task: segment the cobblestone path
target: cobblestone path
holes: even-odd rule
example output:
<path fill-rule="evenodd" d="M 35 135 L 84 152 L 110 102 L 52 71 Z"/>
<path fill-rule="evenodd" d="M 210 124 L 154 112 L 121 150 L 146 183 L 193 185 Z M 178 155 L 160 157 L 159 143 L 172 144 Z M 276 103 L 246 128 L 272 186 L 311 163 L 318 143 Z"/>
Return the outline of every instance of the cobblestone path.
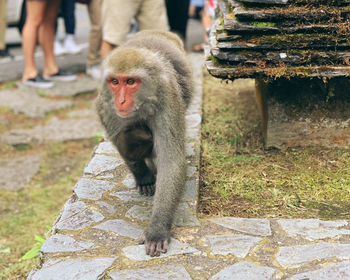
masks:
<path fill-rule="evenodd" d="M 201 64 L 202 60 L 200 56 L 192 54 L 190 58 L 195 69 L 196 85 L 196 94 L 194 101 L 187 114 L 187 158 L 188 162 L 186 192 L 176 215 L 173 240 L 167 253 L 159 257 L 151 258 L 145 255 L 144 245 L 137 245 L 137 240 L 150 219 L 152 202 L 151 198 L 140 196 L 136 190 L 133 178 L 111 143 L 106 140 L 97 147 L 90 162 L 86 166 L 83 175 L 74 187 L 74 192 L 63 208 L 53 227 L 53 232 L 41 249 L 41 264 L 29 274 L 28 280 L 103 279 L 226 279 L 253 280 L 274 279 L 323 280 L 350 279 L 350 221 L 323 221 L 315 219 L 253 219 L 226 217 L 222 218 L 197 219 L 195 211 L 197 202 L 201 112 Z"/>

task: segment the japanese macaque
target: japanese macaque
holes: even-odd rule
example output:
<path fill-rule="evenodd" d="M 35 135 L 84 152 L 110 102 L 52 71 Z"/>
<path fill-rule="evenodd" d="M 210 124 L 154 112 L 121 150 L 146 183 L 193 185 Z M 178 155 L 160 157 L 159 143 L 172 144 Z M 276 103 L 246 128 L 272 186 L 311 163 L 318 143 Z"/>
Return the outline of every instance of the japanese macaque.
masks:
<path fill-rule="evenodd" d="M 173 33 L 164 31 L 141 31 L 106 57 L 103 67 L 103 82 L 102 89 L 97 99 L 97 111 L 109 137 L 117 149 L 134 176 L 140 193 L 144 195 L 154 195 L 151 221 L 144 233 L 141 242 L 145 245 L 147 255 L 156 256 L 166 252 L 170 241 L 171 228 L 175 212 L 183 193 L 186 178 L 185 143 L 185 113 L 191 99 L 193 88 L 191 69 L 186 57 L 181 39 Z"/>

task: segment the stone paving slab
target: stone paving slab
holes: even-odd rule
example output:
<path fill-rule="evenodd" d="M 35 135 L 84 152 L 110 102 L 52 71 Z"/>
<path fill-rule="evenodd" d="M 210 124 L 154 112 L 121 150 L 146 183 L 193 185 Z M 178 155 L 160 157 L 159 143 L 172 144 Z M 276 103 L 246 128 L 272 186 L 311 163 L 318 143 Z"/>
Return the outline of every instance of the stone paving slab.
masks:
<path fill-rule="evenodd" d="M 136 279 L 141 280 L 162 280 L 166 279 L 177 280 L 189 280 L 191 279 L 185 268 L 181 265 L 175 265 L 171 266 L 162 266 L 151 269 L 129 270 L 125 270 L 117 272 L 112 272 L 108 275 L 114 280 Z"/>
<path fill-rule="evenodd" d="M 46 253 L 67 252 L 72 252 L 84 250 L 94 248 L 94 243 L 90 242 L 88 242 L 78 241 L 73 238 L 69 236 L 58 234 L 56 234 L 49 237 L 41 248 L 41 252 L 45 254 Z"/>
<path fill-rule="evenodd" d="M 345 280 L 350 279 L 350 262 L 348 261 L 344 261 L 346 262 L 341 262 L 336 264 L 332 264 L 318 270 L 299 274 L 295 275 L 292 277 L 287 280 L 307 280 L 305 279 L 312 280 Z"/>
<path fill-rule="evenodd" d="M 0 142 L 11 145 L 25 144 L 36 143 L 41 144 L 53 142 L 61 142 L 71 140 L 76 140 L 89 139 L 95 137 L 102 128 L 100 123 L 95 114 L 94 115 L 84 118 L 59 119 L 56 117 L 51 118 L 47 124 L 42 126 L 37 126 L 32 129 L 16 129 L 8 131 L 0 135 Z"/>
<path fill-rule="evenodd" d="M 10 159 L 0 159 L 0 189 L 10 191 L 17 191 L 23 189 L 25 185 L 29 183 L 31 179 L 39 170 L 42 157 L 41 155 L 30 155 L 26 156 Z"/>
<path fill-rule="evenodd" d="M 224 227 L 232 229 L 241 232 L 254 235 L 265 236 L 270 236 L 271 234 L 270 221 L 266 219 L 255 219 L 239 218 L 228 217 L 224 218 L 214 218 L 209 220 Z"/>
<path fill-rule="evenodd" d="M 73 102 L 69 100 L 54 100 L 46 98 L 40 97 L 36 92 L 20 89 L 16 89 L 12 90 L 8 89 L 9 90 L 0 90 L 0 106 L 10 108 L 15 113 L 22 113 L 32 118 L 41 118 L 45 116 L 49 112 L 73 106 Z"/>
<path fill-rule="evenodd" d="M 310 240 L 314 240 L 328 238 L 334 238 L 343 235 L 350 235 L 350 230 L 341 228 L 348 225 L 348 221 L 322 221 L 318 219 L 310 219 L 306 220 L 302 219 L 282 219 L 277 221 L 278 223 L 287 234 L 294 237 L 297 236 Z"/>
<path fill-rule="evenodd" d="M 250 280 L 248 279 L 260 280 L 264 280 L 273 279 L 271 278 L 275 271 L 275 269 L 268 267 L 264 267 L 253 264 L 254 263 L 244 262 L 239 262 L 221 271 L 217 274 L 212 277 L 211 280 L 216 280 L 243 279 Z"/>
<path fill-rule="evenodd" d="M 257 245 L 263 239 L 258 237 L 249 236 L 237 234 L 228 234 L 226 235 L 211 235 L 206 237 L 210 243 L 211 253 L 215 255 L 226 255 L 231 254 L 237 257 L 241 258 L 245 258 L 253 246 Z"/>
<path fill-rule="evenodd" d="M 182 243 L 175 239 L 171 239 L 167 253 L 163 254 L 162 254 L 157 258 L 166 258 L 170 256 L 177 255 L 191 254 L 197 252 L 198 252 L 198 250 L 186 244 Z M 153 258 L 145 254 L 145 246 L 143 245 L 136 245 L 134 246 L 129 246 L 122 249 L 123 252 L 125 256 L 129 259 L 136 261 L 143 261 L 152 260 Z"/>
<path fill-rule="evenodd" d="M 335 258 L 342 259 L 350 259 L 350 243 L 346 244 L 332 243 L 324 242 L 315 243 L 306 245 L 291 246 L 285 247 L 280 247 L 280 248 L 276 256 L 276 260 L 281 266 L 286 267 L 298 267 L 307 262 L 317 261 L 319 260 Z"/>
<path fill-rule="evenodd" d="M 77 80 L 75 81 L 69 82 L 65 82 L 55 81 L 55 82 L 53 87 L 48 89 L 42 90 L 41 91 L 48 95 L 63 97 L 69 97 L 78 95 L 84 93 L 92 92 L 96 90 L 98 86 L 98 81 L 95 80 L 87 76 L 79 76 Z M 16 84 L 18 85 L 19 89 L 34 92 L 38 90 L 30 87 L 26 86 L 21 83 Z"/>
<path fill-rule="evenodd" d="M 115 258 L 104 258 L 82 259 L 79 258 L 71 260 L 64 260 L 52 259 L 43 265 L 42 269 L 37 271 L 33 271 L 27 278 L 29 280 L 37 280 L 41 279 L 50 280 L 92 280 L 101 279 L 105 273 L 106 269 L 111 266 Z"/>
<path fill-rule="evenodd" d="M 134 239 L 141 237 L 143 230 L 129 223 L 124 220 L 118 219 L 114 219 L 116 220 L 109 220 L 105 222 L 94 227 L 95 228 L 103 230 L 110 232 L 112 232 L 118 235 L 128 237 Z"/>
<path fill-rule="evenodd" d="M 86 166 L 83 177 L 75 186 L 73 195 L 63 208 L 53 227 L 53 237 L 49 238 L 42 248 L 42 264 L 29 275 L 28 279 L 180 279 L 191 279 L 195 280 L 212 279 L 266 280 L 289 279 L 305 280 L 340 279 L 350 280 L 349 273 L 350 251 L 350 224 L 348 220 L 336 221 L 323 221 L 315 219 L 256 219 L 229 217 L 220 217 L 205 219 L 196 217 L 195 213 L 198 195 L 201 111 L 201 69 L 202 57 L 192 54 L 190 58 L 195 70 L 196 94 L 187 114 L 187 170 L 186 191 L 177 213 L 173 230 L 173 236 L 168 253 L 154 258 L 145 255 L 144 245 L 138 245 L 141 233 L 147 226 L 151 214 L 152 198 L 142 197 L 135 188 L 135 181 L 113 146 L 107 139 L 96 148 L 91 160 Z M 52 239 L 61 236 L 54 243 Z M 61 241 L 66 240 L 65 246 Z"/>

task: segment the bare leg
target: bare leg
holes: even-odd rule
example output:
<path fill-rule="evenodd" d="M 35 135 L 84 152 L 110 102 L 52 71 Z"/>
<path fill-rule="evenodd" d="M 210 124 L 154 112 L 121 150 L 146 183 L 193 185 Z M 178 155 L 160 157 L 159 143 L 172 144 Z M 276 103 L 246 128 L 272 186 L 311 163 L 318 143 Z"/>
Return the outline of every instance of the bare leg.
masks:
<path fill-rule="evenodd" d="M 108 42 L 103 40 L 101 46 L 101 56 L 103 60 L 116 46 Z"/>
<path fill-rule="evenodd" d="M 44 16 L 43 21 L 39 29 L 39 41 L 44 53 L 44 68 L 43 75 L 51 75 L 57 73 L 59 69 L 56 63 L 53 48 L 55 33 L 54 29 L 57 16 L 58 9 L 61 1 L 52 0 L 48 0 L 47 3 Z"/>
<path fill-rule="evenodd" d="M 38 74 L 38 70 L 35 65 L 34 55 L 36 44 L 38 37 L 38 33 L 39 27 L 42 22 L 45 9 L 46 5 L 47 5 L 45 1 L 26 1 L 27 17 L 23 28 L 22 37 L 22 46 L 24 57 L 24 70 L 23 74 L 22 79 L 23 80 L 29 79 L 34 77 Z"/>
<path fill-rule="evenodd" d="M 208 41 L 207 28 L 210 27 L 212 22 L 211 19 L 210 15 L 208 15 L 205 11 L 204 9 L 202 16 L 202 20 L 201 18 L 203 28 L 204 30 L 204 42 L 207 42 Z"/>

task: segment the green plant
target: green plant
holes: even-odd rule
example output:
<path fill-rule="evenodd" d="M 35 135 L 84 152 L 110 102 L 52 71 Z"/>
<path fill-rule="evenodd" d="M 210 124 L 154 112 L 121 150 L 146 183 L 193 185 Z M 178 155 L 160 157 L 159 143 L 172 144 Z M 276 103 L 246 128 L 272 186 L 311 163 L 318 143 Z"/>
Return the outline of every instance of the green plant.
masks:
<path fill-rule="evenodd" d="M 32 259 L 40 255 L 40 250 L 42 246 L 46 240 L 45 238 L 38 235 L 35 235 L 34 239 L 37 241 L 36 245 L 31 249 L 25 253 L 26 254 L 22 256 L 20 260 L 27 260 Z"/>

